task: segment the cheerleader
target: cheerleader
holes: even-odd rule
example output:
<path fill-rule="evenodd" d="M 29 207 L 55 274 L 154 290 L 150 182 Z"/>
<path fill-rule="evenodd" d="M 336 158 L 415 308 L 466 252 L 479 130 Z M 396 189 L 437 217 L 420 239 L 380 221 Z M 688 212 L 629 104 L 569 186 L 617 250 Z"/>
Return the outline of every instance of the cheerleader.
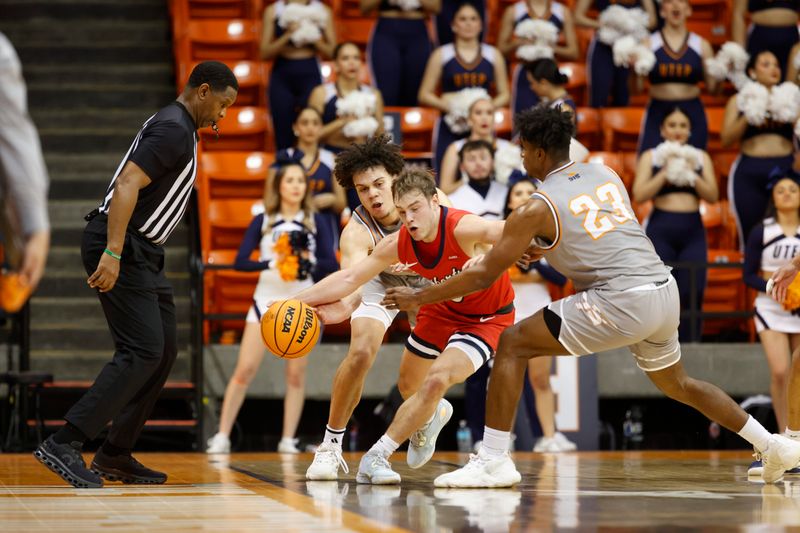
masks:
<path fill-rule="evenodd" d="M 296 148 L 290 148 L 278 153 L 278 159 L 299 159 L 305 169 L 309 188 L 313 197 L 314 207 L 329 227 L 329 232 L 334 238 L 332 245 L 334 250 L 338 249 L 338 239 L 340 231 L 340 216 L 343 210 L 347 205 L 347 198 L 344 190 L 333 177 L 334 160 L 335 156 L 332 152 L 319 146 L 319 140 L 322 128 L 322 117 L 316 109 L 307 106 L 299 114 L 293 125 L 293 133 L 297 140 Z M 268 179 L 272 179 L 276 170 L 273 167 L 268 172 Z"/>
<path fill-rule="evenodd" d="M 800 346 L 800 318 L 797 313 L 799 304 L 797 296 L 787 298 L 783 306 L 766 294 L 766 282 L 777 269 L 787 264 L 800 250 L 800 176 L 790 171 L 774 171 L 768 186 L 770 197 L 766 218 L 750 232 L 745 250 L 744 282 L 758 292 L 755 302 L 755 324 L 770 370 L 770 393 L 779 431 L 787 427 L 787 385 L 791 353 Z"/>
<path fill-rule="evenodd" d="M 629 87 L 630 69 L 614 65 L 613 54 L 611 45 L 600 41 L 596 32 L 589 45 L 586 62 L 588 75 L 589 103 L 591 107 L 600 108 L 608 106 L 617 107 L 624 107 L 628 105 L 629 99 Z M 612 5 L 620 6 L 626 9 L 638 8 L 644 10 L 648 17 L 648 23 L 647 28 L 651 30 L 656 27 L 657 21 L 655 5 L 653 0 L 578 0 L 575 15 L 575 23 L 580 26 L 597 29 L 601 26 L 598 20 L 590 18 L 587 13 L 592 3 L 600 14 Z"/>
<path fill-rule="evenodd" d="M 237 254 L 235 266 L 236 270 L 261 272 L 253 298 L 253 305 L 248 312 L 239 352 L 236 368 L 226 389 L 221 412 L 219 431 L 208 442 L 207 453 L 230 453 L 230 434 L 248 387 L 255 375 L 264 356 L 264 348 L 260 333 L 260 319 L 271 301 L 288 298 L 303 289 L 312 285 L 312 272 L 317 271 L 330 272 L 338 268 L 330 244 L 334 236 L 325 233 L 328 227 L 314 211 L 311 193 L 303 166 L 296 160 L 279 160 L 274 177 L 265 184 L 263 213 L 256 216 L 247 229 L 241 246 Z M 278 447 L 278 452 L 297 453 L 295 434 L 303 407 L 307 358 L 286 360 L 286 394 L 284 405 L 282 437 Z M 260 250 L 259 260 L 254 261 L 249 258 L 254 250 Z"/>
<path fill-rule="evenodd" d="M 739 109 L 739 95 L 733 95 L 727 103 L 721 135 L 722 146 L 728 147 L 740 142 L 740 155 L 732 166 L 728 183 L 728 197 L 733 205 L 742 246 L 753 227 L 760 222 L 769 199 L 769 193 L 766 187 L 769 174 L 774 167 L 789 168 L 792 163 L 794 124 L 778 122 L 767 118 L 761 126 L 754 126 L 748 123 L 746 116 Z M 780 82 L 780 69 L 775 55 L 767 50 L 751 56 L 746 69 L 749 78 L 770 90 Z"/>
<path fill-rule="evenodd" d="M 361 12 L 366 15 L 377 8 L 379 17 L 372 31 L 368 45 L 368 55 L 373 83 L 382 92 L 387 106 L 416 106 L 418 91 L 432 46 L 426 25 L 426 18 L 439 12 L 441 8 L 441 0 L 419 0 L 415 2 L 396 0 L 360 0 Z M 408 9 L 400 6 L 416 3 L 416 7 Z"/>
<path fill-rule="evenodd" d="M 734 0 L 731 21 L 732 39 L 747 49 L 750 56 L 766 50 L 773 52 L 777 58 L 782 73 L 788 73 L 788 63 L 791 49 L 800 39 L 798 33 L 798 22 L 800 22 L 800 0 Z M 749 28 L 746 27 L 745 21 L 748 16 L 751 23 Z"/>
<path fill-rule="evenodd" d="M 656 58 L 655 65 L 649 74 L 650 90 L 650 99 L 647 105 L 643 128 L 639 141 L 638 152 L 640 153 L 657 145 L 660 141 L 660 127 L 665 117 L 677 106 L 690 118 L 692 128 L 688 143 L 704 151 L 707 143 L 708 129 L 704 107 L 699 97 L 700 91 L 699 82 L 704 81 L 709 92 L 715 92 L 717 82 L 705 72 L 704 65 L 705 60 L 713 57 L 712 48 L 706 40 L 687 29 L 686 21 L 692 12 L 688 0 L 664 0 L 661 4 L 661 14 L 665 21 L 663 29 L 650 35 L 649 45 Z"/>
<path fill-rule="evenodd" d="M 279 0 L 266 7 L 263 16 L 263 29 L 260 50 L 262 60 L 274 60 L 270 75 L 268 93 L 277 150 L 291 147 L 294 142 L 292 135 L 292 125 L 299 110 L 304 107 L 313 88 L 322 83 L 318 55 L 320 54 L 327 58 L 331 57 L 336 42 L 331 10 L 319 0 Z M 313 42 L 297 39 L 298 32 L 307 31 L 303 24 L 283 22 L 286 27 L 281 27 L 281 21 L 288 7 L 294 5 L 312 6 L 319 18 L 326 20 L 320 32 L 321 36 Z"/>
<path fill-rule="evenodd" d="M 498 37 L 498 49 L 508 57 L 522 46 L 534 42 L 528 39 L 519 38 L 514 35 L 515 28 L 522 22 L 529 19 L 549 21 L 558 29 L 559 42 L 552 47 L 553 52 L 558 59 L 570 61 L 577 59 L 579 54 L 577 38 L 571 13 L 564 4 L 551 0 L 521 0 L 505 8 Z M 531 90 L 524 73 L 521 63 L 514 70 L 512 77 L 512 99 L 511 108 L 515 114 L 523 110 L 532 108 L 538 101 L 536 94 Z"/>
<path fill-rule="evenodd" d="M 510 98 L 505 60 L 495 47 L 479 42 L 482 25 L 480 14 L 473 5 L 465 3 L 460 6 L 452 20 L 452 30 L 456 40 L 452 43 L 444 45 L 435 50 L 428 61 L 419 91 L 418 98 L 420 104 L 438 109 L 444 114 L 448 113 L 455 94 L 462 89 L 479 87 L 495 94 L 493 102 L 496 107 L 506 106 Z M 453 132 L 444 120 L 440 118 L 436 126 L 433 139 L 434 156 L 433 165 L 435 171 L 439 169 L 445 149 L 454 141 L 467 136 L 469 132 L 459 133 Z M 436 93 L 437 85 L 441 87 L 441 96 Z"/>
<path fill-rule="evenodd" d="M 569 77 L 560 71 L 555 61 L 551 59 L 540 59 L 525 65 L 526 73 L 530 87 L 540 100 L 542 105 L 550 107 L 561 107 L 562 111 L 571 115 L 574 124 L 576 125 L 577 107 L 574 101 L 564 87 L 569 82 Z"/>
<path fill-rule="evenodd" d="M 705 151 L 693 150 L 696 159 L 692 164 L 684 166 L 678 180 L 670 169 L 670 159 L 678 157 L 677 150 L 671 155 L 663 156 L 667 144 L 645 151 L 640 157 L 632 190 L 634 199 L 638 204 L 652 199 L 654 206 L 646 225 L 646 232 L 659 256 L 666 262 L 681 261 L 703 263 L 707 261 L 706 233 L 699 210 L 700 198 L 711 203 L 718 201 L 718 189 L 710 157 Z M 661 138 L 678 146 L 686 146 L 692 126 L 689 117 L 681 110 L 677 108 L 667 115 L 661 125 Z M 682 309 L 688 310 L 691 299 L 691 271 L 687 269 L 674 269 L 673 275 L 677 281 Z M 696 302 L 702 302 L 706 279 L 705 269 L 695 270 Z M 699 341 L 699 338 L 691 338 L 691 321 L 681 320 L 679 327 L 680 341 Z M 699 321 L 695 326 L 698 333 L 702 330 Z M 702 168 L 695 168 L 698 161 Z"/>
<path fill-rule="evenodd" d="M 453 42 L 455 37 L 452 27 L 452 22 L 457 12 L 462 6 L 467 4 L 473 6 L 478 13 L 483 26 L 485 26 L 487 20 L 486 5 L 486 0 L 441 0 L 441 11 L 434 17 L 436 32 L 436 40 L 438 45 L 442 46 Z"/>
<path fill-rule="evenodd" d="M 439 174 L 439 188 L 447 194 L 451 193 L 461 186 L 462 182 L 458 172 L 459 160 L 459 154 L 466 141 L 482 140 L 492 145 L 495 151 L 513 146 L 511 142 L 496 137 L 494 129 L 494 106 L 491 100 L 487 98 L 481 98 L 472 103 L 469 109 L 468 123 L 470 130 L 469 137 L 458 140 L 450 144 L 445 152 Z"/>

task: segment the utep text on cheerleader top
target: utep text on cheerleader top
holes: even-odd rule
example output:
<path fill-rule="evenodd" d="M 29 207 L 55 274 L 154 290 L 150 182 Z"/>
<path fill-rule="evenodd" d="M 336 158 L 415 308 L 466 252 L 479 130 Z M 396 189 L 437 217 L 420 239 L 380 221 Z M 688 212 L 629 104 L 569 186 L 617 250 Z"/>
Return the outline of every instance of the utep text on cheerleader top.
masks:
<path fill-rule="evenodd" d="M 459 57 L 454 42 L 441 46 L 442 73 L 441 78 L 441 87 L 443 93 L 455 92 L 465 88 L 480 87 L 489 91 L 494 82 L 494 66 L 496 59 L 496 51 L 491 45 L 481 44 L 480 52 L 472 63 L 468 63 Z"/>
<path fill-rule="evenodd" d="M 766 292 L 766 282 L 759 274 L 759 270 L 766 272 L 773 272 L 790 262 L 792 258 L 800 252 L 800 235 L 795 229 L 795 234 L 788 237 L 784 235 L 783 230 L 774 218 L 767 218 L 761 224 L 753 228 L 749 236 L 745 249 L 744 274 L 744 280 L 746 284 L 762 292 Z"/>
<path fill-rule="evenodd" d="M 325 102 L 322 117 L 324 125 L 334 121 L 337 117 L 336 104 L 339 95 L 338 88 L 334 82 L 328 82 L 323 85 L 325 92 Z M 364 85 L 359 85 L 357 91 L 372 95 L 372 87 Z"/>
<path fill-rule="evenodd" d="M 539 18 L 542 20 L 546 20 L 552 23 L 557 27 L 559 31 L 562 31 L 564 26 L 564 13 L 566 9 L 564 5 L 558 2 L 551 2 L 548 10 L 543 17 Z M 533 18 L 529 12 L 526 0 L 522 0 L 514 4 L 514 25 L 515 27 L 524 20 Z"/>
<path fill-rule="evenodd" d="M 683 83 L 693 85 L 703 80 L 702 38 L 694 33 L 688 32 L 685 41 L 679 50 L 675 51 L 671 50 L 660 32 L 653 32 L 650 37 L 651 49 L 656 57 L 656 63 L 649 75 L 650 84 L 673 83 Z"/>

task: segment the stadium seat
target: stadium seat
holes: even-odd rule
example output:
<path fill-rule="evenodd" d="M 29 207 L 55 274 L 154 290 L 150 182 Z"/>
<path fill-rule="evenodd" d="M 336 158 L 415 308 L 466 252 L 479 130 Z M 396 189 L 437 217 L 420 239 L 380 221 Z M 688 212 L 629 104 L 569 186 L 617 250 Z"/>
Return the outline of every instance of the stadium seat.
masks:
<path fill-rule="evenodd" d="M 693 21 L 720 21 L 727 25 L 730 25 L 730 16 L 731 0 L 692 0 L 691 5 L 692 13 L 688 20 Z"/>
<path fill-rule="evenodd" d="M 366 49 L 373 27 L 376 22 L 374 18 L 341 18 L 336 21 L 336 31 L 340 40 L 345 40 L 358 44 L 362 51 Z"/>
<path fill-rule="evenodd" d="M 630 190 L 630 184 L 631 180 L 625 175 L 623 162 L 621 154 L 617 152 L 610 152 L 596 151 L 590 153 L 587 162 L 603 164 L 609 167 L 619 175 L 628 190 Z"/>
<path fill-rule="evenodd" d="M 239 87 L 237 98 L 235 104 L 239 106 L 259 106 L 263 107 L 267 106 L 266 95 L 268 78 L 264 62 L 244 61 L 224 61 L 235 74 Z M 179 64 L 176 70 L 177 78 L 177 89 L 180 94 L 188 79 L 190 74 L 199 61 Z"/>
<path fill-rule="evenodd" d="M 588 49 L 591 42 L 594 37 L 595 30 L 592 28 L 580 27 L 576 26 L 575 28 L 579 51 L 579 56 L 577 60 L 579 62 L 585 63 L 588 53 Z"/>
<path fill-rule="evenodd" d="M 649 215 L 653 208 L 653 202 L 650 200 L 641 203 L 637 203 L 632 200 L 631 203 L 635 214 L 640 224 L 643 224 L 645 220 Z"/>
<path fill-rule="evenodd" d="M 628 176 L 630 180 L 631 188 L 627 191 L 632 195 L 632 186 L 636 175 L 638 155 L 635 151 L 625 151 L 621 153 L 623 169 L 623 173 Z"/>
<path fill-rule="evenodd" d="M 721 199 L 722 198 L 727 198 L 727 186 L 729 177 L 734 163 L 739 156 L 739 152 L 725 151 L 719 151 L 710 153 L 711 158 L 714 165 L 715 172 Z"/>
<path fill-rule="evenodd" d="M 261 22 L 245 19 L 201 19 L 188 21 L 185 31 L 181 36 L 176 33 L 176 58 L 179 63 L 188 63 L 193 61 L 210 60 L 226 61 L 249 60 L 256 60 L 259 56 L 259 46 L 261 30 Z"/>
<path fill-rule="evenodd" d="M 211 251 L 224 250 L 238 250 L 247 227 L 253 219 L 253 207 L 261 201 L 250 199 L 213 199 L 208 201 L 208 209 L 201 219 L 201 224 L 207 227 L 206 231 L 201 231 L 201 244 L 206 256 L 209 257 Z"/>
<path fill-rule="evenodd" d="M 216 19 L 246 19 L 244 18 L 256 19 L 260 17 L 263 7 L 262 0 L 173 0 L 170 2 L 173 13 L 177 14 L 184 15 L 186 20 L 209 18 Z"/>
<path fill-rule="evenodd" d="M 687 20 L 687 27 L 690 32 L 696 33 L 708 41 L 715 50 L 726 42 L 730 40 L 730 31 L 726 22 L 720 19 L 710 20 L 693 20 Z"/>
<path fill-rule="evenodd" d="M 706 107 L 705 110 L 708 126 L 708 141 L 706 150 L 710 153 L 715 153 L 727 150 L 728 151 L 738 150 L 738 144 L 733 147 L 723 148 L 721 141 L 721 133 L 723 126 L 725 110 L 723 107 Z"/>
<path fill-rule="evenodd" d="M 496 135 L 501 138 L 510 139 L 513 134 L 513 114 L 509 107 L 503 107 L 495 110 L 494 119 L 495 124 L 494 125 Z"/>
<path fill-rule="evenodd" d="M 432 138 L 435 125 L 440 113 L 437 110 L 425 107 L 385 107 L 384 113 L 399 113 L 401 120 L 401 125 L 403 153 L 407 157 L 414 159 L 425 159 L 431 157 Z"/>
<path fill-rule="evenodd" d="M 725 223 L 725 218 L 726 214 L 722 202 L 710 203 L 701 199 L 699 209 L 704 227 L 706 231 L 708 249 L 718 249 L 722 247 L 720 243 L 723 239 L 726 228 Z"/>
<path fill-rule="evenodd" d="M 600 125 L 600 114 L 598 110 L 590 107 L 577 107 L 577 138 L 585 147 L 591 151 L 602 150 L 602 131 Z"/>
<path fill-rule="evenodd" d="M 707 283 L 702 308 L 703 312 L 732 312 L 743 311 L 747 309 L 746 292 L 741 268 L 709 268 L 707 272 Z M 718 334 L 725 331 L 737 331 L 750 332 L 752 320 L 748 318 L 721 318 L 704 320 L 703 327 L 703 334 Z M 728 249 L 709 249 L 708 256 L 708 263 L 737 263 L 743 261 L 742 253 L 736 250 Z"/>
<path fill-rule="evenodd" d="M 574 101 L 575 101 L 577 106 L 584 106 L 588 105 L 587 87 L 587 76 L 585 64 L 574 62 L 565 62 L 559 64 L 559 70 L 568 76 L 569 80 L 565 87 Z"/>
<path fill-rule="evenodd" d="M 337 24 L 342 19 L 354 19 L 365 18 L 360 8 L 360 0 L 332 0 L 332 9 L 334 14 L 334 18 L 337 19 Z M 337 29 L 337 34 L 340 36 L 340 40 L 345 40 L 343 36 L 348 35 Z M 377 12 L 373 11 L 371 14 L 375 17 Z"/>
<path fill-rule="evenodd" d="M 636 151 L 644 113 L 644 110 L 639 108 L 606 108 L 601 110 L 601 116 L 603 136 L 603 150 L 608 151 Z"/>
<path fill-rule="evenodd" d="M 205 292 L 204 313 L 209 314 L 228 314 L 245 316 L 253 301 L 253 296 L 259 277 L 259 272 L 242 272 L 231 270 L 206 270 L 204 282 Z M 212 319 L 207 321 L 211 333 L 222 330 L 229 331 L 241 331 L 244 327 L 244 319 Z M 223 265 L 234 263 L 236 251 L 222 250 L 224 251 L 211 251 L 207 263 Z"/>
<path fill-rule="evenodd" d="M 200 156 L 201 168 L 204 179 L 204 185 L 207 189 L 209 199 L 230 198 L 247 199 L 245 198 L 257 199 L 262 198 L 266 179 L 269 167 L 274 160 L 274 154 L 261 152 L 205 152 Z"/>
<path fill-rule="evenodd" d="M 261 107 L 243 106 L 229 108 L 225 118 L 219 122 L 219 139 L 210 128 L 204 128 L 199 131 L 204 151 L 273 151 L 273 140 L 271 123 L 266 108 Z"/>

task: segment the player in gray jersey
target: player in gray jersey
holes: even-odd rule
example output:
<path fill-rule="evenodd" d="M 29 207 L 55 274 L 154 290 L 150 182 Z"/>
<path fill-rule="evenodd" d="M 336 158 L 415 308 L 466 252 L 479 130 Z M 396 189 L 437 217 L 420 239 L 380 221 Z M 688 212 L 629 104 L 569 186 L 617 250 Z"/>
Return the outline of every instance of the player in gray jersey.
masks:
<path fill-rule="evenodd" d="M 526 173 L 545 182 L 529 201 L 509 216 L 501 241 L 469 269 L 443 283 L 420 290 L 407 288 L 389 289 L 385 303 L 392 308 L 407 309 L 468 294 L 484 288 L 518 260 L 535 260 L 544 255 L 552 266 L 573 281 L 579 293 L 554 302 L 503 333 L 496 356 L 487 401 L 486 423 L 482 448 L 462 469 L 437 477 L 436 487 L 508 487 L 522 480 L 508 453 L 510 430 L 523 382 L 525 366 L 531 357 L 551 355 L 583 355 L 628 346 L 636 362 L 658 388 L 668 396 L 693 407 L 751 443 L 762 456 L 764 466 L 762 477 L 767 483 L 779 480 L 785 471 L 800 463 L 800 444 L 780 435 L 772 435 L 716 386 L 689 377 L 683 369 L 677 331 L 680 309 L 677 285 L 633 215 L 629 198 L 621 181 L 611 169 L 599 164 L 575 164 L 567 159 L 573 122 L 558 109 L 536 108 L 516 116 Z"/>

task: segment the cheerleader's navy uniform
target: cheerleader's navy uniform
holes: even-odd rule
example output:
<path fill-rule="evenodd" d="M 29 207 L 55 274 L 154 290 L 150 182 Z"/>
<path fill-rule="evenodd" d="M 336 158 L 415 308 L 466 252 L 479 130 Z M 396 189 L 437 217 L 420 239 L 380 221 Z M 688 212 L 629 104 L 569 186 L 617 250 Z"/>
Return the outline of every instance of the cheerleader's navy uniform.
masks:
<path fill-rule="evenodd" d="M 763 50 L 768 50 L 774 53 L 780 64 L 782 79 L 785 79 L 790 50 L 800 40 L 798 27 L 796 24 L 787 26 L 764 26 L 752 24 L 748 31 L 746 49 L 751 56 Z M 782 8 L 800 12 L 800 0 L 748 0 L 748 11 L 752 13 L 775 8 Z"/>
<path fill-rule="evenodd" d="M 289 59 L 278 55 L 273 64 L 269 81 L 268 95 L 273 123 L 276 149 L 279 150 L 291 147 L 295 141 L 292 129 L 292 125 L 299 111 L 306 106 L 311 91 L 322 82 L 319 60 L 316 56 L 303 59 Z M 278 24 L 281 15 L 286 6 L 285 0 L 278 0 L 275 4 L 275 38 L 281 37 L 285 31 Z M 324 6 L 319 0 L 311 0 L 310 4 Z"/>
<path fill-rule="evenodd" d="M 650 38 L 652 50 L 656 57 L 656 62 L 648 77 L 651 85 L 666 83 L 679 83 L 694 85 L 704 80 L 703 72 L 702 40 L 699 35 L 689 32 L 681 48 L 676 51 L 671 50 L 660 32 L 654 32 Z M 654 147 L 662 142 L 660 128 L 664 118 L 676 107 L 680 109 L 689 117 L 691 124 L 691 134 L 687 143 L 705 151 L 708 135 L 708 127 L 704 107 L 699 97 L 687 100 L 659 100 L 652 97 L 647 105 L 643 129 L 639 139 L 638 153 Z"/>
<path fill-rule="evenodd" d="M 379 16 L 370 36 L 368 47 L 368 54 L 373 82 L 382 94 L 386 106 L 414 106 L 418 104 L 417 94 L 422 81 L 426 64 L 432 50 L 432 46 L 428 33 L 425 19 L 408 19 L 384 17 Z M 382 0 L 378 12 L 399 10 L 397 6 L 390 5 L 387 0 Z"/>
<path fill-rule="evenodd" d="M 246 231 L 235 260 L 235 269 L 242 271 L 260 271 L 259 280 L 253 296 L 253 303 L 247 315 L 247 322 L 259 322 L 270 301 L 289 298 L 298 292 L 313 285 L 314 280 L 318 280 L 339 269 L 332 244 L 332 237 L 329 233 L 326 225 L 319 214 L 315 214 L 315 232 L 303 224 L 304 213 L 300 212 L 293 220 L 285 220 L 278 214 L 271 220 L 262 213 L 255 216 Z M 314 268 L 304 278 L 293 281 L 284 281 L 280 276 L 275 260 L 274 245 L 282 234 L 296 232 L 303 235 Z M 259 261 L 250 260 L 251 253 L 256 249 L 260 250 Z"/>
<path fill-rule="evenodd" d="M 752 230 L 762 220 L 770 197 L 770 192 L 766 189 L 770 174 L 776 167 L 787 169 L 792 166 L 793 158 L 791 154 L 778 157 L 756 157 L 740 154 L 730 169 L 728 185 L 728 197 L 734 208 L 740 239 L 740 244 L 744 247 L 745 240 Z M 742 137 L 741 142 L 756 135 L 773 133 L 779 135 L 791 141 L 794 135 L 792 124 L 767 120 L 765 124 L 759 127 L 748 125 Z"/>
<path fill-rule="evenodd" d="M 772 272 L 789 263 L 792 258 L 800 252 L 800 234 L 796 229 L 794 235 L 785 236 L 781 227 L 774 218 L 768 218 L 756 226 L 749 235 L 745 249 L 744 270 L 744 282 L 759 293 L 755 301 L 755 323 L 757 331 L 772 330 L 784 333 L 800 333 L 800 316 L 783 309 L 782 305 L 766 294 L 766 281 L 759 275 L 759 271 Z"/>
<path fill-rule="evenodd" d="M 441 47 L 442 72 L 440 82 L 442 93 L 450 93 L 459 91 L 466 88 L 484 88 L 488 92 L 492 91 L 495 84 L 494 73 L 495 62 L 499 59 L 499 52 L 492 46 L 485 44 L 481 45 L 480 53 L 471 64 L 460 58 L 454 44 L 447 44 Z M 438 170 L 447 147 L 456 140 L 466 138 L 470 133 L 459 134 L 453 133 L 441 117 L 437 122 L 433 133 L 434 169 Z"/>
<path fill-rule="evenodd" d="M 538 95 L 532 90 L 523 64 L 519 63 L 514 69 L 512 79 L 512 85 L 511 108 L 515 114 L 523 110 L 529 109 L 536 105 L 539 101 Z M 560 36 L 564 26 L 564 13 L 566 9 L 564 5 L 558 2 L 551 2 L 549 10 L 541 19 L 546 20 L 552 23 L 558 28 Z M 523 21 L 532 18 L 529 14 L 527 4 L 525 0 L 520 0 L 514 4 L 515 15 L 514 18 L 514 28 Z"/>
<path fill-rule="evenodd" d="M 587 60 L 588 84 L 591 107 L 600 108 L 608 106 L 619 107 L 627 106 L 629 102 L 629 83 L 630 68 L 615 66 L 613 59 L 613 52 L 611 46 L 599 41 L 596 34 L 588 47 Z M 594 4 L 598 12 L 602 12 L 611 5 L 618 5 L 627 9 L 638 8 L 644 9 L 640 0 L 595 0 Z"/>
<path fill-rule="evenodd" d="M 666 211 L 654 208 L 648 218 L 646 225 L 646 232 L 660 258 L 665 262 L 694 262 L 703 263 L 707 262 L 707 245 L 705 229 L 699 211 L 689 212 L 678 212 Z M 682 311 L 690 308 L 691 289 L 691 270 L 683 268 L 676 268 L 672 272 L 678 286 Z M 656 195 L 656 197 L 679 192 L 688 193 L 698 197 L 696 189 L 690 186 L 677 186 L 667 182 Z M 706 270 L 700 267 L 695 273 L 698 306 L 702 303 L 706 281 Z M 696 341 L 700 339 L 691 339 L 691 331 L 690 320 L 680 320 L 679 331 L 680 341 Z M 696 330 L 698 338 L 702 329 L 702 325 L 698 318 Z M 652 175 L 656 174 L 662 169 L 653 166 Z"/>

